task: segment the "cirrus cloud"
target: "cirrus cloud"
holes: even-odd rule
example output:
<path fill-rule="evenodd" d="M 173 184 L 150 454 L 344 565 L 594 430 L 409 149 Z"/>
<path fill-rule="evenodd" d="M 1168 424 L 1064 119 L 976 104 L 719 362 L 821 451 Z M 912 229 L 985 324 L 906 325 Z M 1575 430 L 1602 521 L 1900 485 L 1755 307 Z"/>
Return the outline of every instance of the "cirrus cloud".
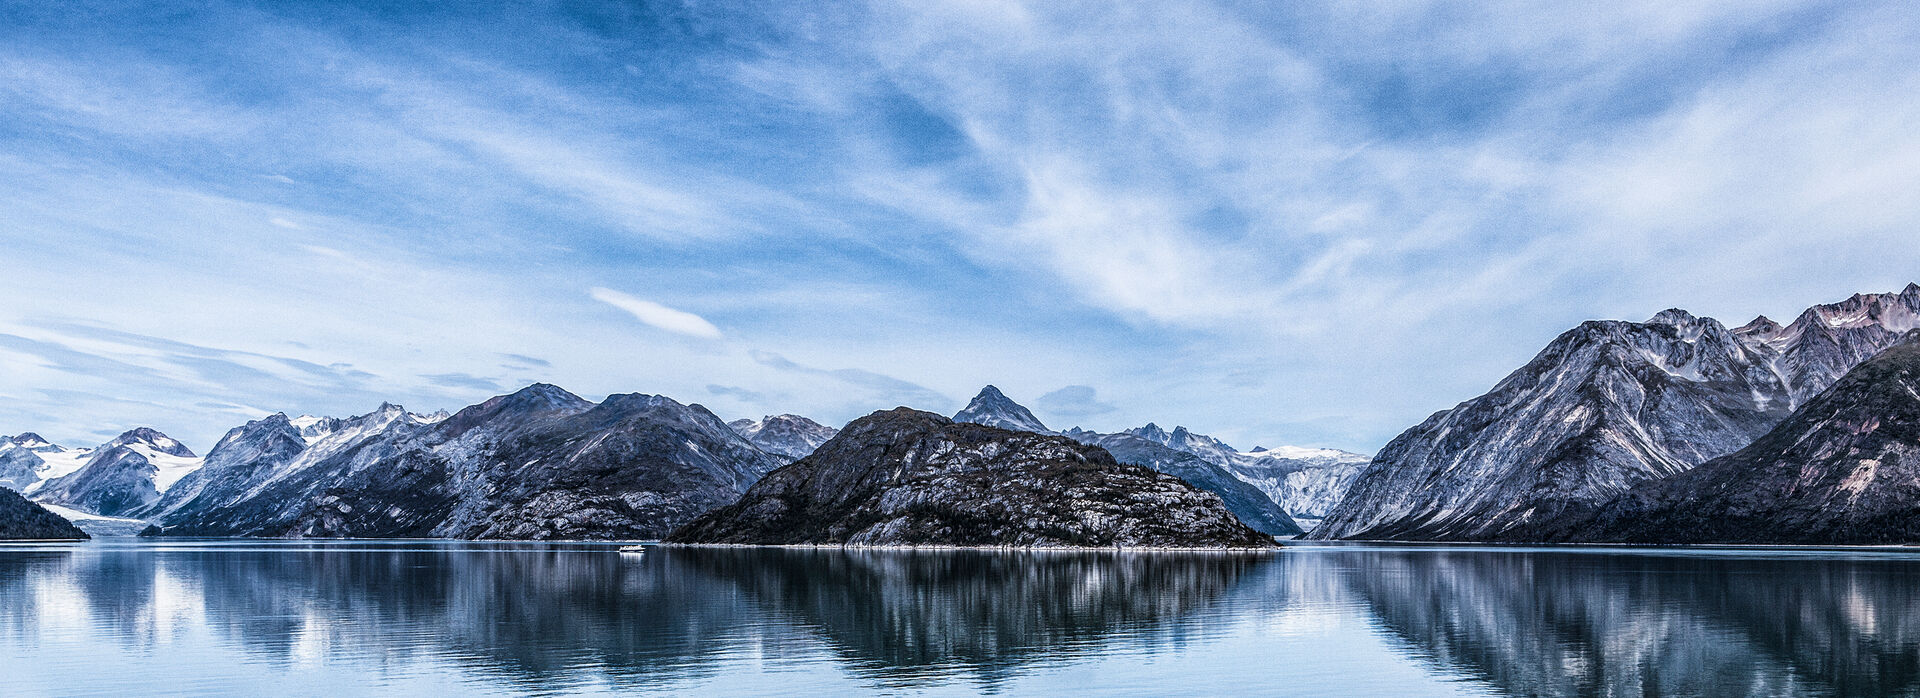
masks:
<path fill-rule="evenodd" d="M 710 322 L 698 315 L 672 308 L 603 287 L 595 287 L 588 292 L 592 298 L 627 312 L 645 324 L 673 333 L 705 339 L 718 339 L 722 337 L 721 331 Z"/>

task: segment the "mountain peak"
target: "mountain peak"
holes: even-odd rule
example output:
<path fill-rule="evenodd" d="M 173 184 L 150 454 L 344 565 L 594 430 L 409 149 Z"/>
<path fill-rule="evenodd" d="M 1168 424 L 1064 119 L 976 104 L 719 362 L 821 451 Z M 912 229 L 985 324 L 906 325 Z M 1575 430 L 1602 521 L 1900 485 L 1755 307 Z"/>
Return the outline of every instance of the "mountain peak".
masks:
<path fill-rule="evenodd" d="M 159 431 L 148 427 L 137 427 L 121 434 L 108 444 L 108 447 L 126 445 L 145 445 L 157 451 L 171 455 L 191 458 L 197 455 L 184 445 Z"/>
<path fill-rule="evenodd" d="M 640 393 L 612 394 L 602 401 L 600 406 L 607 409 L 615 409 L 638 410 L 670 405 L 681 406 L 678 402 L 665 396 Z"/>
<path fill-rule="evenodd" d="M 550 408 L 579 408 L 590 407 L 592 403 L 560 387 L 546 383 L 534 383 L 506 396 L 503 402 L 521 408 L 545 409 Z"/>
<path fill-rule="evenodd" d="M 1785 329 L 1780 324 L 1764 315 L 1760 315 L 1748 323 L 1733 330 L 1736 335 L 1759 335 L 1766 336 L 1776 334 Z"/>
<path fill-rule="evenodd" d="M 1699 319 L 1688 311 L 1678 308 L 1670 308 L 1657 313 L 1643 324 L 1662 324 L 1680 327 L 1692 324 Z"/>
<path fill-rule="evenodd" d="M 44 448 L 53 444 L 36 433 L 32 432 L 24 432 L 7 439 L 9 443 L 28 449 Z"/>
<path fill-rule="evenodd" d="M 759 420 L 741 419 L 728 423 L 729 427 L 755 445 L 768 452 L 794 459 L 805 457 L 836 435 L 838 430 L 821 424 L 804 416 L 788 414 L 766 416 Z"/>
<path fill-rule="evenodd" d="M 1026 408 L 1008 398 L 993 385 L 986 385 L 973 399 L 966 408 L 954 415 L 953 421 L 975 423 L 1007 429 L 1040 433 L 1053 433 Z"/>
<path fill-rule="evenodd" d="M 1590 512 L 1580 512 L 1546 525 L 1540 536 L 1557 542 L 1596 541 L 1642 543 L 1719 543 L 1870 544 L 1908 543 L 1920 537 L 1920 523 L 1912 515 L 1911 487 L 1920 457 L 1920 395 L 1911 384 L 1920 372 L 1920 330 L 1915 330 L 1856 367 L 1798 411 L 1746 447 L 1679 474 L 1642 483 Z"/>
<path fill-rule="evenodd" d="M 1155 423 L 1150 422 L 1142 427 L 1128 430 L 1124 432 L 1157 443 L 1164 445 L 1168 444 L 1171 439 L 1167 432 Z"/>

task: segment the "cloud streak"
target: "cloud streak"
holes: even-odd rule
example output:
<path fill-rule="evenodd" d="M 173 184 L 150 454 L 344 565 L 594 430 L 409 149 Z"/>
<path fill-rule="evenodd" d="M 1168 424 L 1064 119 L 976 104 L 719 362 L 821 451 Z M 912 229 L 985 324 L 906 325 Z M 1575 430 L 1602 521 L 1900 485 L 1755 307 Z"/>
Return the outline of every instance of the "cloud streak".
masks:
<path fill-rule="evenodd" d="M 1607 3 L 1574 8 L 1450 3 L 903 3 L 737 6 L 422 7 L 392 14 L 239 1 L 180 11 L 73 12 L 19 5 L 0 28 L 0 220 L 10 273 L 0 281 L 0 348 L 19 368 L 1 377 L 0 431 L 169 417 L 142 406 L 183 399 L 239 409 L 362 410 L 383 398 L 451 408 L 521 381 L 550 380 L 587 395 L 636 391 L 699 396 L 744 413 L 795 412 L 837 422 L 901 403 L 946 411 L 985 382 L 1055 394 L 1047 411 L 1106 430 L 1159 420 L 1249 443 L 1375 448 L 1426 414 L 1482 391 L 1565 328 L 1591 317 L 1640 318 L 1674 304 L 1736 321 L 1911 282 L 1920 157 L 1909 131 L 1920 115 L 1920 17 L 1896 2 Z M 203 408 L 187 428 L 216 436 L 239 412 Z M 639 321 L 609 323 L 609 305 Z"/>
<path fill-rule="evenodd" d="M 707 339 L 718 339 L 722 337 L 721 330 L 705 319 L 692 313 L 685 312 L 609 289 L 597 287 L 589 291 L 590 297 L 624 311 L 646 324 L 665 331 L 688 336 Z"/>

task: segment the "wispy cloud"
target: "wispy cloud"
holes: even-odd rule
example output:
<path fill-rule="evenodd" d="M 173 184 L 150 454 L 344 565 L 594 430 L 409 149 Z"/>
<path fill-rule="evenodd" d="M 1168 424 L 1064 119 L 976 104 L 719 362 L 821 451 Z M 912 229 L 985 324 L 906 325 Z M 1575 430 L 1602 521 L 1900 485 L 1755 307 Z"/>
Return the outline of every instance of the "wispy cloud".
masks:
<path fill-rule="evenodd" d="M 589 22 L 574 12 L 421 9 L 403 18 L 322 8 L 295 14 L 243 1 L 190 12 L 18 12 L 0 36 L 0 241 L 8 251 L 0 348 L 18 368 L 0 377 L 0 420 L 151 421 L 169 396 L 248 409 L 348 410 L 381 398 L 451 406 L 535 377 L 585 392 L 703 393 L 740 412 L 798 411 L 835 421 L 899 403 L 944 410 L 980 384 L 1098 387 L 1053 398 L 1104 429 L 1153 420 L 1186 424 L 1240 443 L 1310 442 L 1366 450 L 1434 410 L 1483 390 L 1563 328 L 1591 316 L 1641 317 L 1673 304 L 1738 320 L 1911 281 L 1920 158 L 1909 128 L 1920 115 L 1920 20 L 1902 3 L 1638 1 L 1569 7 L 1410 1 L 1350 4 L 931 2 L 760 6 L 648 5 Z M 215 434 L 239 413 L 205 409 L 187 428 Z M 58 402 L 45 389 L 127 400 Z M 641 321 L 607 323 L 609 304 Z"/>
<path fill-rule="evenodd" d="M 594 299 L 624 311 L 646 324 L 670 332 L 699 338 L 718 339 L 723 335 L 720 330 L 702 317 L 609 289 L 597 287 L 590 290 L 589 295 Z"/>

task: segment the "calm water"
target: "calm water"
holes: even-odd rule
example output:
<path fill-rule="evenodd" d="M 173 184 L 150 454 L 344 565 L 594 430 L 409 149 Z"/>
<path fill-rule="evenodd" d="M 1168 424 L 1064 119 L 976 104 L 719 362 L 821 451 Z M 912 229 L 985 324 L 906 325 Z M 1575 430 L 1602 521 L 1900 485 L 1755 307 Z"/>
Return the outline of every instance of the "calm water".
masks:
<path fill-rule="evenodd" d="M 700 550 L 655 549 L 639 557 L 588 544 L 146 542 L 109 540 L 79 545 L 0 545 L 0 693 L 7 695 L 242 695 L 707 693 L 733 695 L 813 693 L 1193 694 L 1401 695 L 1920 695 L 1920 554 L 1785 551 L 1682 551 L 1306 546 L 1268 555 Z"/>

